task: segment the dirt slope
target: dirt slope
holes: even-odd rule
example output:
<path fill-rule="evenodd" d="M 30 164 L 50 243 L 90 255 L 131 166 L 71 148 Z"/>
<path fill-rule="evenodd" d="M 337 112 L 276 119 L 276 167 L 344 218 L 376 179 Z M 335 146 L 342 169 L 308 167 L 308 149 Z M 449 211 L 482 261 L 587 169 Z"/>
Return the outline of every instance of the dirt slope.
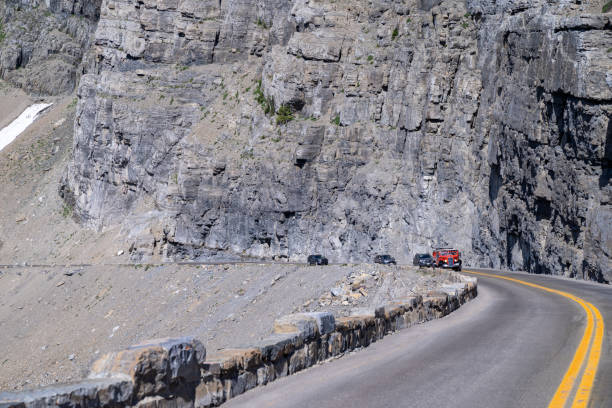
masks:
<path fill-rule="evenodd" d="M 24 111 L 26 107 L 33 103 L 32 99 L 21 90 L 12 88 L 0 80 L 0 129 L 6 126 Z"/>
<path fill-rule="evenodd" d="M 98 232 L 85 230 L 72 220 L 72 209 L 64 204 L 58 194 L 59 181 L 68 161 L 71 152 L 75 107 L 74 96 L 44 98 L 44 101 L 54 105 L 46 111 L 13 142 L 0 152 L 0 260 L 0 264 L 43 263 L 67 263 L 98 262 L 102 259 L 112 260 L 121 246 L 114 241 L 118 231 L 111 230 Z M 0 81 L 0 126 L 10 123 L 28 106 L 36 101 L 17 90 Z"/>
<path fill-rule="evenodd" d="M 225 347 L 249 344 L 270 334 L 274 318 L 297 311 L 332 310 L 337 314 L 345 314 L 352 308 L 367 308 L 393 297 L 400 297 L 434 288 L 449 278 L 448 274 L 417 273 L 411 268 L 368 265 L 348 266 L 309 267 L 296 265 L 267 265 L 244 264 L 207 266 L 98 266 L 83 268 L 0 268 L 0 390 L 18 389 L 71 380 L 85 375 L 92 359 L 107 351 L 116 350 L 147 339 L 172 336 L 193 335 L 199 338 L 210 351 Z M 332 288 L 347 291 L 334 297 L 330 293 Z"/>

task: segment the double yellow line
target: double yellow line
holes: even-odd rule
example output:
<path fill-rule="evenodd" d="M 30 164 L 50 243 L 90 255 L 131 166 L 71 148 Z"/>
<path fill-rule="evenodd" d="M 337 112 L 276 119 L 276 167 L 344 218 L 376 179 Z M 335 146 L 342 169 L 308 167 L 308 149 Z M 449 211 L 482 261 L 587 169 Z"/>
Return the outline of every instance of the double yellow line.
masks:
<path fill-rule="evenodd" d="M 547 408 L 565 408 L 586 359 L 586 365 L 570 408 L 587 408 L 596 375 L 601 354 L 604 332 L 604 323 L 601 313 L 596 307 L 580 298 L 569 293 L 509 277 L 468 270 L 464 270 L 468 273 L 516 282 L 523 285 L 536 288 L 568 298 L 579 304 L 585 310 L 587 317 L 587 326 L 574 356 L 561 382 Z"/>

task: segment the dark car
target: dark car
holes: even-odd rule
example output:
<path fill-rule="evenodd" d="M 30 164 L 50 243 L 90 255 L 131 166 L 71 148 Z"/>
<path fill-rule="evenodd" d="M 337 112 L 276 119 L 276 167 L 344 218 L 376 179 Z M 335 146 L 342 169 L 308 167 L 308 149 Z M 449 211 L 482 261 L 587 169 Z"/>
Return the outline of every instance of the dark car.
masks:
<path fill-rule="evenodd" d="M 425 267 L 430 267 L 434 265 L 434 259 L 430 254 L 426 254 L 424 253 L 422 254 L 416 254 L 413 259 L 413 264 L 414 266 Z"/>
<path fill-rule="evenodd" d="M 384 264 L 396 264 L 396 260 L 391 256 L 386 254 L 387 255 L 377 255 L 375 256 L 374 261 L 375 263 Z"/>
<path fill-rule="evenodd" d="M 328 259 L 321 255 L 317 254 L 315 255 L 309 255 L 307 259 L 308 265 L 328 265 Z"/>

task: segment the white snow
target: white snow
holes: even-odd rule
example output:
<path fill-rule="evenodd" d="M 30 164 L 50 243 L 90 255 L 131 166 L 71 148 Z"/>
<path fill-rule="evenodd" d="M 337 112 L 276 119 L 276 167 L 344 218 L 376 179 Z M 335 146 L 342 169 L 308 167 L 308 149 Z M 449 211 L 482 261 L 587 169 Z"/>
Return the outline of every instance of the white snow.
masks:
<path fill-rule="evenodd" d="M 11 123 L 0 131 L 0 151 L 6 147 L 9 144 L 31 124 L 33 123 L 40 113 L 53 104 L 39 103 L 30 106 L 16 119 Z"/>

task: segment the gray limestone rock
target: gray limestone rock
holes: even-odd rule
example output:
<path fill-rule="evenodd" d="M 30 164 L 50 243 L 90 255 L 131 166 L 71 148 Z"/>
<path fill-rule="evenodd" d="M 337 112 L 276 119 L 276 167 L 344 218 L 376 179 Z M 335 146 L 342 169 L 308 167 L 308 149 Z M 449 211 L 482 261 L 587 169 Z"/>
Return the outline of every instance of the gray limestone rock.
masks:
<path fill-rule="evenodd" d="M 73 158 L 59 189 L 86 226 L 97 228 L 124 223 L 134 260 L 156 254 L 170 260 L 230 256 L 302 260 L 310 253 L 325 253 L 331 261 L 364 261 L 381 252 L 391 253 L 401 262 L 409 262 L 415 252 L 426 252 L 436 244 L 461 248 L 465 263 L 610 281 L 610 162 L 612 95 L 610 14 L 591 13 L 580 4 L 517 0 L 421 1 L 361 3 L 357 2 L 266 0 L 260 2 L 167 0 L 138 2 L 118 0 L 102 3 L 90 55 L 73 52 L 86 69 L 79 84 Z M 0 56 L 4 77 L 16 75 L 23 47 L 11 40 Z M 50 9 L 80 13 L 95 20 L 91 7 L 67 3 Z M 70 79 L 57 77 L 62 89 L 70 88 Z M 53 43 L 68 44 L 59 33 Z"/>
<path fill-rule="evenodd" d="M 0 78 L 31 93 L 46 95 L 70 94 L 74 89 L 81 73 L 89 68 L 90 46 L 99 16 L 101 0 L 86 1 L 70 0 L 45 1 L 39 0 L 8 0 L 0 4 Z"/>
<path fill-rule="evenodd" d="M 151 340 L 128 348 L 122 351 L 107 354 L 93 363 L 90 375 L 91 379 L 114 378 L 129 378 L 133 384 L 134 397 L 138 399 L 154 395 L 170 396 L 180 394 L 184 383 L 198 383 L 200 376 L 200 366 L 204 363 L 206 356 L 206 351 L 204 347 L 199 341 L 192 338 L 179 338 L 175 339 L 163 339 Z"/>
<path fill-rule="evenodd" d="M 126 380 L 114 378 L 107 379 L 94 379 L 84 380 L 77 383 L 45 387 L 30 391 L 16 392 L 6 392 L 0 393 L 0 406 L 4 408 L 23 407 L 27 408 L 42 407 L 54 407 L 61 406 L 70 408 L 85 407 L 98 408 L 124 406 L 129 405 L 132 400 L 132 384 Z"/>

